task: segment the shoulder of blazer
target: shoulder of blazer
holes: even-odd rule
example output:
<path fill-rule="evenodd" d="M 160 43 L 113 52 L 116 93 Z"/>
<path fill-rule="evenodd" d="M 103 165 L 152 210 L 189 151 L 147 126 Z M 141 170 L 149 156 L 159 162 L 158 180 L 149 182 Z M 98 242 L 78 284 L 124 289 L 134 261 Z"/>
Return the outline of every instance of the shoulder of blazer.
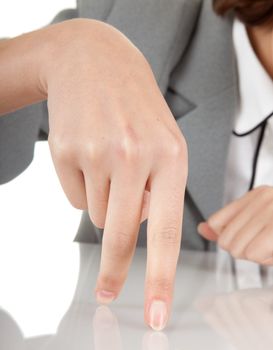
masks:
<path fill-rule="evenodd" d="M 162 92 L 165 93 L 171 72 L 181 57 L 190 39 L 198 18 L 202 3 L 202 0 L 140 0 L 136 1 L 130 0 L 78 0 L 78 11 L 79 17 L 83 17 L 92 18 L 104 21 L 114 26 L 127 36 L 142 52 L 149 62 Z"/>
<path fill-rule="evenodd" d="M 233 47 L 232 29 L 234 17 L 232 15 L 225 17 L 221 17 L 215 14 L 212 7 L 212 0 L 204 1 L 199 14 L 199 18 L 185 51 L 178 64 L 172 72 L 169 85 L 173 91 L 177 92 L 181 97 L 195 105 L 199 105 L 214 97 L 223 91 L 235 85 L 236 81 L 236 60 Z"/>

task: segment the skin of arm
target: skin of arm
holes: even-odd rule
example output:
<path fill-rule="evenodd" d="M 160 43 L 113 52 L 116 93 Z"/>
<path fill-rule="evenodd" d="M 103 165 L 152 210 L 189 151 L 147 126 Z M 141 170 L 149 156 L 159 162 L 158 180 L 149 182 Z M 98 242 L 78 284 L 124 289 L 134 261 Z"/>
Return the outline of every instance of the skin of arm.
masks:
<path fill-rule="evenodd" d="M 42 61 L 47 55 L 46 50 L 49 50 L 40 41 L 46 38 L 46 33 L 37 31 L 30 34 L 25 34 L 19 37 L 12 39 L 0 40 L 0 76 L 1 80 L 0 89 L 0 115 L 2 115 L 30 104 L 44 100 L 47 98 L 46 91 L 42 91 L 39 80 L 40 72 L 40 65 Z"/>
<path fill-rule="evenodd" d="M 5 114 L 32 103 L 47 99 L 49 114 L 49 145 L 56 171 L 66 196 L 75 208 L 88 210 L 91 219 L 96 226 L 104 229 L 100 269 L 95 290 L 99 303 L 108 303 L 117 298 L 125 281 L 135 249 L 140 222 L 148 218 L 147 241 L 147 265 L 145 285 L 145 322 L 157 331 L 164 328 L 170 315 L 176 267 L 180 250 L 184 197 L 188 166 L 186 142 L 156 82 L 150 66 L 140 51 L 121 33 L 113 27 L 102 22 L 84 19 L 77 19 L 63 22 L 13 39 L 0 42 L 0 114 Z"/>

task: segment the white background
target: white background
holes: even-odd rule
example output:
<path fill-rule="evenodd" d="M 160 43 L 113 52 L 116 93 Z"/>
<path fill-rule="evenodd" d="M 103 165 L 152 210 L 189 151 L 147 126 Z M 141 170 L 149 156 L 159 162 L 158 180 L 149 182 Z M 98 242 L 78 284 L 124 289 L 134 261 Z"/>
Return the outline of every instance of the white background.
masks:
<path fill-rule="evenodd" d="M 68 8 L 76 8 L 76 0 L 0 0 L 0 37 L 10 37 L 39 28 L 48 24 L 55 16 L 61 10 Z"/>

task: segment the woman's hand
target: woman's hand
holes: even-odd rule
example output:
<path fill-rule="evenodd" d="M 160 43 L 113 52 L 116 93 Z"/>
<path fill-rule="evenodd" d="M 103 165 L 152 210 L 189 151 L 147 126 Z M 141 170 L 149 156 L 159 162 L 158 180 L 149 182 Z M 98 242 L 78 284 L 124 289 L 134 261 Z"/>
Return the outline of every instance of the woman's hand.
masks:
<path fill-rule="evenodd" d="M 44 80 L 48 95 L 49 121 L 50 126 L 49 143 L 55 167 L 66 195 L 74 207 L 81 209 L 88 209 L 91 220 L 97 227 L 104 228 L 101 263 L 96 289 L 98 302 L 108 303 L 117 297 L 124 283 L 135 248 L 140 222 L 149 216 L 147 237 L 148 248 L 146 283 L 146 322 L 156 329 L 160 329 L 165 326 L 170 309 L 177 260 L 180 248 L 184 194 L 187 174 L 187 154 L 185 141 L 157 85 L 149 65 L 142 55 L 129 40 L 111 26 L 98 22 L 86 20 L 72 22 L 69 34 L 65 33 L 54 53 L 55 61 L 50 64 Z"/>
<path fill-rule="evenodd" d="M 229 252 L 234 258 L 245 259 L 265 265 L 273 265 L 273 187 L 267 186 L 261 186 L 249 192 L 241 198 L 231 203 L 211 216 L 206 223 L 199 224 L 198 229 L 199 233 L 204 237 L 210 240 L 217 240 L 220 247 Z"/>
<path fill-rule="evenodd" d="M 170 311 L 177 260 L 180 249 L 184 196 L 187 174 L 187 152 L 185 140 L 158 87 L 149 65 L 139 50 L 122 34 L 110 25 L 92 20 L 80 19 L 65 22 L 7 41 L 0 48 L 0 63 L 4 64 L 6 70 L 0 68 L 0 75 L 7 84 L 0 91 L 0 114 L 48 97 L 49 121 L 49 145 L 56 170 L 65 193 L 73 206 L 80 209 L 87 209 L 94 224 L 104 230 L 100 271 L 97 282 L 96 291 L 98 301 L 108 303 L 117 297 L 125 281 L 134 252 L 141 220 L 149 217 L 147 237 L 148 247 L 145 296 L 145 321 L 155 329 L 162 329 L 166 324 Z"/>

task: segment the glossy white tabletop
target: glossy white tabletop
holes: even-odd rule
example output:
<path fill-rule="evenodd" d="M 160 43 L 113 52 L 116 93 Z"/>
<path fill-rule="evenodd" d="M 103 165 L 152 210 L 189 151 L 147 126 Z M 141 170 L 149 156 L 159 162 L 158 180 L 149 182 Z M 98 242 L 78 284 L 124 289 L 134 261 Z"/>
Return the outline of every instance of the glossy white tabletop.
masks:
<path fill-rule="evenodd" d="M 146 249 L 137 249 L 125 286 L 119 298 L 110 308 L 98 307 L 95 301 L 93 291 L 99 267 L 100 246 L 72 243 L 79 224 L 81 212 L 73 209 L 64 196 L 52 165 L 47 143 L 37 143 L 33 164 L 20 176 L 0 189 L 0 350 L 122 350 L 193 350 L 197 349 L 222 350 L 273 350 L 273 287 L 273 273 L 271 267 L 261 274 L 258 265 L 241 262 L 233 266 L 229 257 L 224 254 L 182 251 L 179 262 L 172 316 L 167 328 L 162 332 L 152 332 L 143 322 L 143 298 Z"/>
<path fill-rule="evenodd" d="M 13 275 L 7 274 L 1 276 L 0 308 L 0 349 L 10 350 L 47 349 L 53 350 L 68 349 L 108 350 L 135 349 L 155 350 L 180 349 L 194 350 L 205 349 L 215 349 L 265 350 L 273 348 L 273 288 L 269 287 L 271 277 L 269 272 L 261 278 L 261 286 L 237 290 L 238 280 L 230 270 L 229 259 L 223 262 L 215 253 L 183 252 L 178 266 L 175 297 L 172 316 L 168 326 L 164 332 L 154 332 L 145 326 L 143 320 L 143 293 L 146 252 L 145 248 L 138 248 L 125 286 L 118 300 L 114 302 L 110 308 L 96 305 L 93 293 L 99 264 L 100 245 L 71 243 L 57 248 L 38 246 L 34 247 L 13 271 Z M 251 276 L 251 271 L 240 273 L 244 278 L 244 283 L 256 283 Z"/>

